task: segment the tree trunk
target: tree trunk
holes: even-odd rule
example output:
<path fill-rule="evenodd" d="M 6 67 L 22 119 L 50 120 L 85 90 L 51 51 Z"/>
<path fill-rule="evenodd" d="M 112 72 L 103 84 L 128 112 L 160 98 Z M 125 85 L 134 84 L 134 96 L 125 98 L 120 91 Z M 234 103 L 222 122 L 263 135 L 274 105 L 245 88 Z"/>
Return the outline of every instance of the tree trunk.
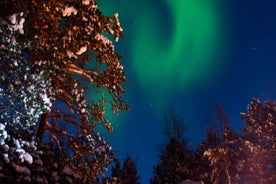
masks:
<path fill-rule="evenodd" d="M 225 171 L 226 171 L 227 183 L 228 184 L 232 184 L 231 179 L 231 177 L 229 171 L 229 165 L 227 162 L 227 167 Z"/>
<path fill-rule="evenodd" d="M 41 120 L 39 125 L 38 128 L 36 136 L 39 140 L 42 140 L 45 129 L 48 119 L 48 112 L 44 113 L 41 117 Z"/>

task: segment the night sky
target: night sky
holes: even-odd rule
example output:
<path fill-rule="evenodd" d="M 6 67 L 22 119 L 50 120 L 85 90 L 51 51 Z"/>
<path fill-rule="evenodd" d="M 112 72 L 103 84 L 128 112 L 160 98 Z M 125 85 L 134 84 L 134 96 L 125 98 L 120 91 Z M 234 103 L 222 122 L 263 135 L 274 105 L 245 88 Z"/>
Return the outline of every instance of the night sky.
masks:
<path fill-rule="evenodd" d="M 165 141 L 162 134 L 163 114 L 169 107 L 173 107 L 184 119 L 187 130 L 185 136 L 191 146 L 197 145 L 205 136 L 205 131 L 209 126 L 215 112 L 213 107 L 218 104 L 222 106 L 230 121 L 231 128 L 238 130 L 244 125 L 240 117 L 240 112 L 246 112 L 247 105 L 254 96 L 263 100 L 276 100 L 276 88 L 275 84 L 276 74 L 276 1 L 272 0 L 142 0 L 108 0 L 98 0 L 99 8 L 107 16 L 119 11 L 119 16 L 124 32 L 125 38 L 115 45 L 115 49 L 123 55 L 122 63 L 125 68 L 128 79 L 125 85 L 126 92 L 125 96 L 131 108 L 129 112 L 123 112 L 117 117 L 111 119 L 114 129 L 111 135 L 105 135 L 122 162 L 128 155 L 132 157 L 138 168 L 141 183 L 147 183 L 152 174 L 152 167 L 158 163 L 160 153 L 158 147 Z"/>

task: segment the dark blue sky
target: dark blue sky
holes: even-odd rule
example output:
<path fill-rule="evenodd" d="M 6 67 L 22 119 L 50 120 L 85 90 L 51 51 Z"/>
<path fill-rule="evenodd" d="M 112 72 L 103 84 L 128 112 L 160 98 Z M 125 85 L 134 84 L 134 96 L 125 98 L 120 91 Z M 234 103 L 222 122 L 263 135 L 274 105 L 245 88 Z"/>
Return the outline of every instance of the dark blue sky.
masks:
<path fill-rule="evenodd" d="M 118 118 L 113 120 L 114 132 L 108 138 L 121 161 L 128 155 L 133 158 L 138 168 L 142 183 L 147 183 L 152 174 L 152 167 L 158 163 L 159 152 L 158 148 L 164 141 L 162 133 L 162 114 L 170 106 L 183 116 L 187 129 L 186 136 L 191 145 L 197 145 L 205 136 L 205 131 L 215 113 L 212 107 L 217 104 L 221 105 L 229 118 L 231 127 L 236 130 L 243 126 L 240 116 L 240 112 L 246 112 L 247 105 L 253 97 L 272 100 L 276 100 L 276 88 L 275 84 L 276 74 L 276 0 L 227 0 L 223 1 L 191 0 L 181 1 L 181 7 L 190 1 L 195 1 L 199 4 L 209 2 L 219 21 L 216 26 L 219 38 L 215 41 L 217 46 L 212 48 L 214 53 L 208 60 L 207 64 L 213 62 L 210 66 L 202 64 L 202 67 L 207 67 L 206 72 L 198 74 L 197 80 L 190 79 L 189 85 L 179 85 L 177 71 L 171 71 L 163 74 L 171 77 L 159 79 L 157 74 L 146 80 L 150 81 L 145 86 L 139 77 L 141 72 L 137 76 L 137 67 L 139 63 L 133 66 L 133 62 L 137 62 L 133 55 L 141 56 L 141 64 L 147 70 L 149 64 L 151 70 L 157 73 L 163 62 L 152 64 L 144 58 L 155 58 L 150 55 L 143 56 L 146 52 L 142 49 L 138 55 L 133 50 L 134 46 L 138 36 L 137 30 L 153 33 L 150 29 L 154 28 L 157 35 L 166 39 L 164 46 L 160 47 L 160 53 L 166 55 L 166 49 L 171 49 L 170 40 L 174 36 L 172 27 L 176 19 L 172 19 L 182 14 L 174 14 L 173 9 L 167 7 L 169 0 L 152 0 L 128 1 L 122 0 L 113 2 L 99 1 L 100 7 L 106 14 L 118 11 L 120 20 L 125 32 L 125 39 L 116 44 L 117 51 L 124 55 L 122 62 L 125 67 L 128 78 L 126 85 L 126 96 L 131 108 L 129 112 L 123 112 Z M 151 20 L 151 14 L 156 20 L 157 26 L 164 25 L 156 29 L 152 26 L 140 29 L 139 18 L 143 17 L 143 21 Z M 155 51 L 159 49 L 151 48 L 154 44 L 149 40 L 140 44 L 146 49 Z M 205 17 L 197 16 L 197 22 L 206 21 Z M 182 72 L 187 72 L 184 63 Z M 192 13 L 201 10 L 188 10 Z M 202 45 L 202 50 L 206 49 L 206 45 Z M 183 16 L 189 16 L 183 11 Z M 161 23 L 156 17 L 162 19 Z M 182 57 L 178 57 L 179 63 Z M 177 7 L 175 4 L 170 7 Z M 165 89 L 166 84 L 169 89 Z"/>

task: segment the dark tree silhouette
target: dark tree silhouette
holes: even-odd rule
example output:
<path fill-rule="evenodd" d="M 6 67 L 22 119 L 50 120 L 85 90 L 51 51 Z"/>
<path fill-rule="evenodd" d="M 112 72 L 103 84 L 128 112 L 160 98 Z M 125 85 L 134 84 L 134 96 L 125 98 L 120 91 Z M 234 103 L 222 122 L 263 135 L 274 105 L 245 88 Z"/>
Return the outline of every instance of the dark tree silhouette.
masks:
<path fill-rule="evenodd" d="M 140 184 L 139 179 L 139 178 L 136 167 L 134 163 L 130 157 L 128 156 L 125 160 L 123 164 L 123 167 L 121 167 L 120 162 L 117 158 L 115 161 L 115 166 L 112 166 L 112 170 L 111 178 L 107 177 L 104 178 L 102 183 L 107 184 Z"/>
<path fill-rule="evenodd" d="M 191 174 L 190 172 L 191 166 L 192 150 L 188 148 L 185 140 L 180 141 L 173 138 L 171 138 L 167 144 L 165 149 L 162 153 L 159 164 L 158 164 L 154 168 L 154 172 L 153 176 L 150 181 L 151 184 L 177 184 L 186 179 L 190 179 Z"/>
<path fill-rule="evenodd" d="M 214 104 L 216 105 L 211 105 L 211 108 L 214 112 L 214 116 L 210 121 L 210 128 L 216 132 L 217 136 L 221 137 L 224 132 L 225 128 L 227 128 L 231 125 L 230 124 L 229 118 L 228 118 L 222 105 L 218 104 Z"/>
<path fill-rule="evenodd" d="M 124 162 L 122 168 L 120 168 L 116 174 L 118 176 L 116 176 L 119 182 L 119 183 L 124 184 L 139 184 L 139 178 L 137 170 L 135 165 L 132 159 L 128 156 Z M 113 174 L 115 174 L 114 171 Z M 112 175 L 113 177 L 115 176 L 113 175 Z"/>
<path fill-rule="evenodd" d="M 150 180 L 150 183 L 155 184 L 161 184 L 169 183 L 171 184 L 178 183 L 186 179 L 193 179 L 193 172 L 192 174 L 193 168 L 194 160 L 192 152 L 192 149 L 187 146 L 187 142 L 184 138 L 184 134 L 185 128 L 183 120 L 174 110 L 170 108 L 167 114 L 164 114 L 164 130 L 163 132 L 167 139 L 167 142 L 165 148 L 161 148 L 160 162 L 154 167 L 153 176 Z"/>
<path fill-rule="evenodd" d="M 168 112 L 163 114 L 164 122 L 164 126 L 163 133 L 167 139 L 168 140 L 170 140 L 172 138 L 177 139 L 175 140 L 180 140 L 183 138 L 186 127 L 185 127 L 183 118 L 171 107 L 169 109 L 168 107 Z"/>

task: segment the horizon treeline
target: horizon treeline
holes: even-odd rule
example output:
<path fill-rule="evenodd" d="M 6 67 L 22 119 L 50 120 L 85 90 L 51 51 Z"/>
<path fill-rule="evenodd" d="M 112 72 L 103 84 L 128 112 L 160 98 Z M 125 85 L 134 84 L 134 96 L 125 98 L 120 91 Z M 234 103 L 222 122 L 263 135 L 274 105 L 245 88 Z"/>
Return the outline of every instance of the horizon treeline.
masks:
<path fill-rule="evenodd" d="M 185 138 L 185 124 L 178 114 L 171 110 L 164 116 L 165 128 L 164 134 L 167 138 L 167 144 L 161 148 L 160 162 L 154 168 L 153 175 L 149 182 L 152 184 L 162 184 L 160 183 L 177 184 L 186 180 L 201 181 L 205 184 L 261 184 L 270 184 L 276 181 L 276 102 L 266 101 L 263 103 L 258 99 L 254 98 L 248 106 L 247 113 L 240 113 L 244 123 L 244 127 L 238 133 L 230 128 L 230 123 L 221 106 L 217 110 L 217 118 L 216 127 L 220 127 L 219 129 L 209 128 L 206 132 L 206 137 L 197 147 L 193 148 L 189 147 Z"/>
<path fill-rule="evenodd" d="M 174 110 L 170 109 L 164 114 L 164 129 L 163 133 L 166 138 L 167 142 L 160 147 L 160 161 L 157 165 L 153 167 L 153 173 L 149 182 L 152 184 L 177 184 L 189 180 L 201 182 L 205 184 L 224 184 L 245 183 L 256 184 L 260 183 L 265 184 L 273 183 L 276 178 L 276 118 L 276 102 L 266 101 L 262 104 L 259 99 L 253 99 L 249 105 L 247 113 L 240 113 L 244 121 L 244 126 L 239 133 L 231 129 L 228 119 L 220 106 L 217 112 L 217 127 L 222 127 L 222 131 L 211 128 L 207 129 L 205 138 L 197 147 L 193 147 L 188 146 L 185 136 L 186 126 L 182 118 Z M 88 183 L 81 176 L 73 171 L 61 158 L 62 154 L 55 144 L 40 144 L 36 149 L 40 151 L 33 151 L 26 149 L 26 154 L 29 150 L 33 160 L 33 164 L 20 161 L 14 156 L 7 161 L 5 155 L 5 147 L 1 147 L 0 176 L 0 181 L 8 183 L 21 182 L 28 183 L 28 178 L 33 178 L 31 183 L 46 183 L 44 181 L 64 183 Z M 93 183 L 106 183 L 139 184 L 140 176 L 135 164 L 132 159 L 128 156 L 121 167 L 120 161 L 116 159 L 112 162 L 110 171 L 98 175 L 90 176 L 97 179 Z"/>

